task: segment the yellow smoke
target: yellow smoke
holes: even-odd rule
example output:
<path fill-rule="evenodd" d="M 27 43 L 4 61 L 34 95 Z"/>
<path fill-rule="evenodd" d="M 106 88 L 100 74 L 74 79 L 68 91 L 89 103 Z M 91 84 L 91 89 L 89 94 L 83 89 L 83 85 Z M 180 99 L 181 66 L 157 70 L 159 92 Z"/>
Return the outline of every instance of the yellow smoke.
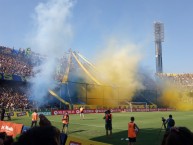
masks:
<path fill-rule="evenodd" d="M 138 75 L 138 66 L 140 59 L 141 61 L 141 56 L 139 50 L 139 49 L 136 45 L 130 44 L 120 45 L 117 41 L 111 40 L 103 51 L 99 55 L 96 64 L 98 70 L 103 77 L 103 85 L 99 86 L 96 87 L 96 86 L 88 90 L 87 99 L 87 104 L 93 104 L 102 105 L 106 104 L 111 105 L 117 105 L 121 103 L 122 102 L 130 101 L 136 90 L 144 88 Z"/>
<path fill-rule="evenodd" d="M 161 102 L 166 106 L 172 108 L 176 108 L 177 110 L 186 111 L 193 110 L 193 97 L 188 94 L 188 92 L 185 92 L 184 89 L 178 89 L 181 87 L 172 85 L 170 84 L 172 83 L 168 84 L 166 82 L 165 87 L 163 90 L 163 93 L 160 99 Z"/>

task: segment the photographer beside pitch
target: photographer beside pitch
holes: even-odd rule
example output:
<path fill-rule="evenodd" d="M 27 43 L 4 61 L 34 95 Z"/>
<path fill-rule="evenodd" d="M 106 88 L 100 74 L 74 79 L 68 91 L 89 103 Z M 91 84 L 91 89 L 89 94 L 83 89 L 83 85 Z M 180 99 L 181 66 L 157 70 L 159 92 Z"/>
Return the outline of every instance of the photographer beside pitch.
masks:
<path fill-rule="evenodd" d="M 164 122 L 164 125 L 166 125 L 166 131 L 169 131 L 171 127 L 174 127 L 175 126 L 175 122 L 174 119 L 173 119 L 171 114 L 170 114 L 168 119 Z"/>

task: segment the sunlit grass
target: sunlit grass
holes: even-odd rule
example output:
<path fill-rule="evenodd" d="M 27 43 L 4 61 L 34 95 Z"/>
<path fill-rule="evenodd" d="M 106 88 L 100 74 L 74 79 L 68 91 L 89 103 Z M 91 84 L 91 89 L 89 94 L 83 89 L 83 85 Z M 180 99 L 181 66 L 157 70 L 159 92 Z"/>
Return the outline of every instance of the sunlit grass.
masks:
<path fill-rule="evenodd" d="M 85 114 L 85 120 L 80 120 L 80 116 L 78 115 L 70 115 L 69 136 L 74 136 L 80 138 L 88 139 L 92 140 L 111 144 L 116 145 L 126 145 L 128 144 L 126 140 L 125 139 L 127 138 L 127 134 L 128 122 L 130 121 L 130 117 L 133 116 L 135 117 L 135 121 L 138 126 L 139 126 L 140 130 L 139 134 L 137 138 L 137 142 L 136 145 L 160 145 L 163 135 L 164 131 L 162 127 L 162 122 L 161 117 L 163 117 L 168 118 L 169 114 L 172 114 L 176 122 L 176 126 L 185 126 L 189 128 L 191 130 L 193 130 L 193 126 L 191 124 L 193 116 L 193 112 L 129 112 L 125 113 L 112 113 L 113 117 L 113 135 L 110 137 L 106 137 L 105 134 L 105 127 L 104 129 L 105 122 L 103 118 L 104 114 Z M 62 116 L 47 116 L 47 118 L 53 123 L 51 124 L 55 126 L 61 130 L 62 128 Z M 19 118 L 13 118 L 12 121 L 15 122 L 24 124 L 26 126 L 30 126 L 31 124 L 31 117 L 21 117 Z"/>

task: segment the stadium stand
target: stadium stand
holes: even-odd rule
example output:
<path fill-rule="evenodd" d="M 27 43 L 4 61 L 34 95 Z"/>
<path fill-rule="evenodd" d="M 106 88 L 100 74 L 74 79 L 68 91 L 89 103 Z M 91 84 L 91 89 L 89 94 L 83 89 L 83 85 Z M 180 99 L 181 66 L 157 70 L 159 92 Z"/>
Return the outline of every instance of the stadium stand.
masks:
<path fill-rule="evenodd" d="M 0 86 L 1 84 L 0 91 L 0 107 L 4 107 L 8 110 L 14 110 L 21 109 L 23 110 L 31 108 L 32 106 L 31 102 L 29 100 L 27 93 L 25 93 L 29 90 L 27 89 L 25 84 L 23 84 L 15 82 L 10 82 L 0 81 Z"/>
<path fill-rule="evenodd" d="M 164 81 L 174 85 L 180 88 L 184 91 L 193 92 L 193 74 L 187 73 L 182 74 L 166 73 L 157 73 L 156 76 L 158 78 L 162 81 Z"/>
<path fill-rule="evenodd" d="M 30 89 L 27 79 L 36 75 L 39 70 L 34 71 L 34 67 L 41 65 L 47 58 L 47 57 L 31 51 L 30 48 L 16 50 L 13 48 L 2 46 L 0 46 L 0 83 L 2 87 L 0 89 L 0 94 L 1 98 L 0 99 L 1 103 L 0 105 L 9 108 L 15 109 L 20 108 L 27 109 L 33 106 L 37 106 L 37 102 L 31 101 L 30 96 Z M 142 74 L 144 80 L 143 85 L 145 86 L 144 90 L 138 90 L 133 97 L 133 102 L 147 102 L 148 105 L 157 103 L 157 98 L 159 97 L 159 93 L 157 90 L 157 82 L 146 74 Z M 193 96 L 193 74 L 182 74 L 156 73 L 156 80 L 159 79 L 159 81 L 166 81 L 179 87 L 184 91 L 188 91 L 190 93 L 189 95 Z M 62 82 L 63 77 L 66 70 L 68 59 L 67 61 L 67 57 L 63 56 L 62 58 L 57 58 L 57 64 L 54 69 L 56 70 L 54 76 L 53 76 L 57 82 Z M 44 105 L 45 108 L 56 107 L 61 106 L 57 103 L 49 104 Z M 80 86 L 85 84 L 76 84 L 76 88 L 78 85 Z M 59 91 L 61 91 L 59 87 Z M 73 70 L 73 65 L 72 68 Z M 49 93 L 48 96 L 49 98 Z"/>
<path fill-rule="evenodd" d="M 6 47 L 4 47 L 0 46 L 0 73 L 10 74 L 15 75 L 24 76 L 28 76 L 32 75 L 32 65 L 30 65 L 30 62 L 28 58 L 26 57 L 24 57 L 24 52 L 22 51 L 18 51 L 18 52 L 13 49 Z"/>
<path fill-rule="evenodd" d="M 8 47 L 0 46 L 0 98 L 0 107 L 5 107 L 7 111 L 8 110 L 23 109 L 21 110 L 30 109 L 28 108 L 36 107 L 37 103 L 38 102 L 32 101 L 30 99 L 30 87 L 27 81 L 25 80 L 29 77 L 33 76 L 38 72 L 33 72 L 33 68 L 36 66 L 40 65 L 46 57 L 44 56 L 40 56 L 39 54 L 31 52 L 30 56 L 26 51 L 28 50 L 19 49 L 21 50 L 14 50 L 14 47 L 13 49 Z M 58 78 L 57 75 L 56 78 Z"/>

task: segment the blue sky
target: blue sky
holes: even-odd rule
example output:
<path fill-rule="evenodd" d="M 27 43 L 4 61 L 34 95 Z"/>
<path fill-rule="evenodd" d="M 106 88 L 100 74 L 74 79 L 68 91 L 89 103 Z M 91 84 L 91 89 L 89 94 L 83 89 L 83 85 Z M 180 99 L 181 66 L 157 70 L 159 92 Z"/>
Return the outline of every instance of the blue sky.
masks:
<path fill-rule="evenodd" d="M 63 32 L 68 33 L 65 38 L 64 36 L 65 42 L 64 49 L 71 48 L 76 51 L 78 51 L 92 62 L 96 61 L 96 54 L 100 54 L 103 50 L 108 40 L 112 38 L 116 39 L 121 43 L 129 43 L 140 47 L 143 58 L 141 62 L 142 66 L 152 72 L 155 72 L 155 51 L 153 23 L 157 21 L 164 23 L 164 34 L 165 38 L 162 45 L 163 61 L 163 71 L 169 73 L 193 73 L 193 56 L 192 58 L 193 50 L 193 16 L 192 12 L 193 0 L 76 0 L 69 1 L 67 0 L 63 0 L 73 5 L 69 7 L 69 12 L 65 16 L 65 25 L 70 31 L 67 29 Z M 17 48 L 15 49 L 30 47 L 36 51 L 27 40 L 32 34 L 35 28 L 34 16 L 36 13 L 36 9 L 40 2 L 44 4 L 48 2 L 48 0 L 21 0 L 17 1 L 9 0 L 0 0 L 0 45 Z"/>

